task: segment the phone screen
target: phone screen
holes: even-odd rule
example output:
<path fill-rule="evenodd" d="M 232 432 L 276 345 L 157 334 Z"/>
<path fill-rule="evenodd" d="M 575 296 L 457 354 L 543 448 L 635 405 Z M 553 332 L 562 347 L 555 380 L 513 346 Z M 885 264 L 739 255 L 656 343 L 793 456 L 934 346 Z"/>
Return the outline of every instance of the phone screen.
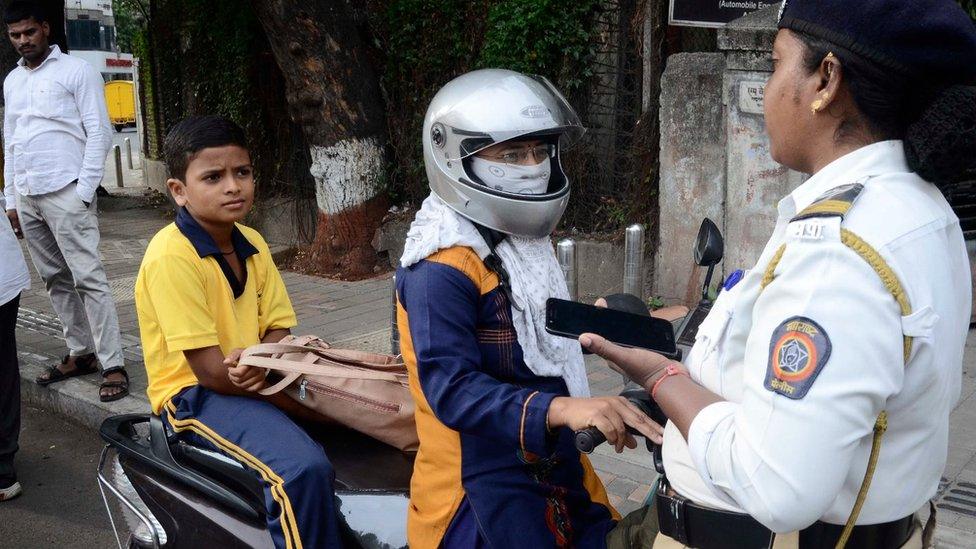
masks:
<path fill-rule="evenodd" d="M 666 320 L 564 300 L 551 298 L 547 301 L 546 316 L 546 330 L 555 335 L 574 339 L 585 332 L 597 334 L 619 345 L 648 349 L 670 357 L 676 356 L 677 352 L 672 324 Z"/>

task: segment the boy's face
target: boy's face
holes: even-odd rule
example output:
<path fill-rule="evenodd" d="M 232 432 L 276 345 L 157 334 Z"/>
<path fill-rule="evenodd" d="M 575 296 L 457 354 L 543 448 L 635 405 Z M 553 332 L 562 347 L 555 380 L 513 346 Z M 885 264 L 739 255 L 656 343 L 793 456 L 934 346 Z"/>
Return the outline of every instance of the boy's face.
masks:
<path fill-rule="evenodd" d="M 186 170 L 185 182 L 172 178 L 166 182 L 178 206 L 185 206 L 197 221 L 216 225 L 228 225 L 240 221 L 248 212 L 253 204 L 254 188 L 253 169 L 248 151 L 236 144 L 202 149 L 191 158 Z"/>

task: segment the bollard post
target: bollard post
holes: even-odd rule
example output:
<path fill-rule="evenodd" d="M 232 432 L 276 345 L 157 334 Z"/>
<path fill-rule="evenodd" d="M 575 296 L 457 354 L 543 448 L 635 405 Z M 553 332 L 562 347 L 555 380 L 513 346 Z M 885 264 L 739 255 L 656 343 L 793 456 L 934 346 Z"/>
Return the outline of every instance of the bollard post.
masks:
<path fill-rule="evenodd" d="M 624 259 L 623 292 L 638 296 L 642 301 L 644 298 L 643 292 L 644 234 L 644 227 L 640 224 L 635 224 L 628 227 L 625 232 Z"/>
<path fill-rule="evenodd" d="M 400 356 L 400 339 L 397 322 L 397 307 L 396 284 L 396 277 L 395 273 L 391 280 L 391 337 L 390 342 L 392 355 L 396 356 Z"/>
<path fill-rule="evenodd" d="M 114 155 L 117 187 L 122 188 L 124 185 L 122 169 L 121 151 L 121 147 L 118 145 L 114 145 Z"/>
<path fill-rule="evenodd" d="M 569 299 L 573 301 L 578 301 L 578 270 L 576 250 L 576 245 L 574 240 L 567 238 L 557 242 L 557 259 L 566 282 L 569 293 Z"/>
<path fill-rule="evenodd" d="M 132 152 L 131 139 L 126 137 L 124 140 L 126 152 L 128 169 L 130 170 L 134 169 L 133 162 Z"/>

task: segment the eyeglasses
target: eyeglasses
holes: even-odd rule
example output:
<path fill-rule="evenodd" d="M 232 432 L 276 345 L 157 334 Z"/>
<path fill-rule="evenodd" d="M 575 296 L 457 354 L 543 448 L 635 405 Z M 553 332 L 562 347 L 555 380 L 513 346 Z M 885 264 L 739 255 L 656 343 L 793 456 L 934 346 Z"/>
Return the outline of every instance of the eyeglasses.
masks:
<path fill-rule="evenodd" d="M 532 147 L 514 148 L 508 150 L 502 154 L 490 156 L 486 155 L 484 157 L 489 159 L 496 160 L 509 164 L 523 164 L 527 159 L 531 155 L 535 163 L 540 163 L 550 156 L 553 149 L 552 145 L 545 144 Z"/>

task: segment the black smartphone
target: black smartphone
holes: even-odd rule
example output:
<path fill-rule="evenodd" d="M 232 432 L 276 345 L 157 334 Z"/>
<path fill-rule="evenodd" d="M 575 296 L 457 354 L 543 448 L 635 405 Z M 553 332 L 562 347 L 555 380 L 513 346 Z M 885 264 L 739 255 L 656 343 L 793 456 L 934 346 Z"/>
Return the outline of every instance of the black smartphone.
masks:
<path fill-rule="evenodd" d="M 554 335 L 575 339 L 585 332 L 597 334 L 618 345 L 647 349 L 672 358 L 678 357 L 672 323 L 667 320 L 584 304 L 572 301 L 550 298 L 546 305 L 546 331 Z"/>

